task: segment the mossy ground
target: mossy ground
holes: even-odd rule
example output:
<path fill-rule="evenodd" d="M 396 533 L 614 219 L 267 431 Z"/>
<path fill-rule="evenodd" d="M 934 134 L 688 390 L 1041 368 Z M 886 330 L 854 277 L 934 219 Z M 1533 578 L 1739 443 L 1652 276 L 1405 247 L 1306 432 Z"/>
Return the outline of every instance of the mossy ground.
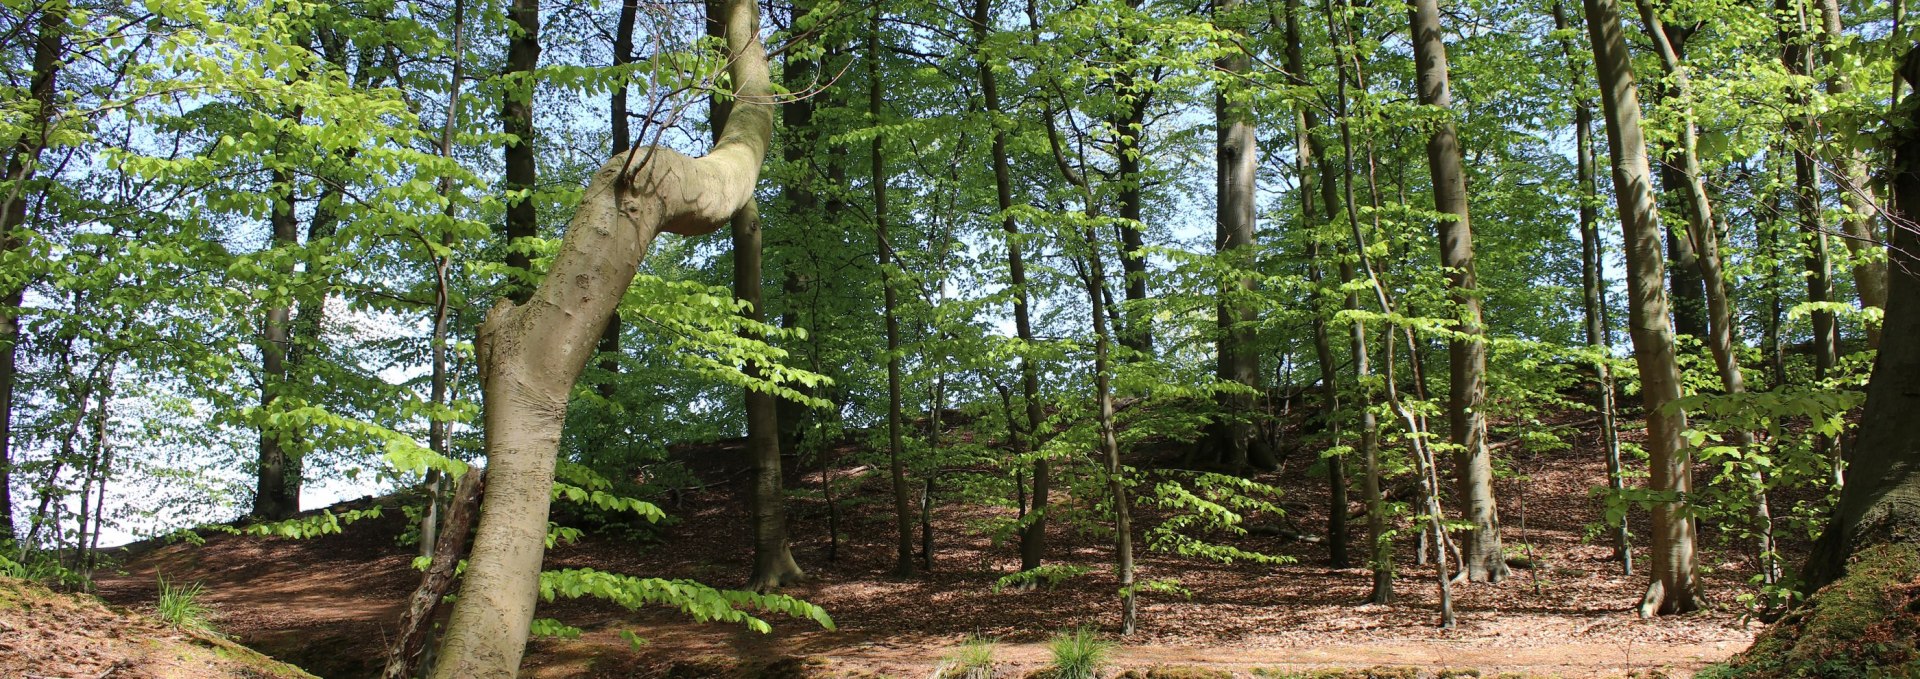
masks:
<path fill-rule="evenodd" d="M 1712 666 L 1695 675 L 1704 679 L 1765 679 L 1805 677 L 1827 679 L 1920 679 L 1920 546 L 1903 544 L 1872 546 L 1854 557 L 1846 576 L 1816 593 L 1808 603 L 1773 625 L 1757 639 L 1752 647 L 1723 664 Z"/>

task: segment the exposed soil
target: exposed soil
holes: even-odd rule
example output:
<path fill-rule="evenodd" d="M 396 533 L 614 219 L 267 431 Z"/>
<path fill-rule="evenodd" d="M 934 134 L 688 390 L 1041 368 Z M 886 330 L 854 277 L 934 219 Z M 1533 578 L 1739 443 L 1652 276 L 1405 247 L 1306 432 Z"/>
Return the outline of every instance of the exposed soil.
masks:
<path fill-rule="evenodd" d="M 1753 567 L 1707 528 L 1702 541 L 1709 611 L 1642 622 L 1632 613 L 1647 580 L 1623 575 L 1609 548 L 1582 539 L 1600 511 L 1589 490 L 1605 482 L 1600 456 L 1583 441 L 1573 450 L 1535 459 L 1519 453 L 1513 467 L 1527 480 L 1504 479 L 1498 487 L 1508 547 L 1532 546 L 1536 564 L 1501 585 L 1459 584 L 1454 587 L 1458 627 L 1438 630 L 1433 568 L 1413 565 L 1413 545 L 1400 541 L 1396 604 L 1362 605 L 1370 584 L 1366 568 L 1330 570 L 1325 542 L 1290 539 L 1270 530 L 1235 540 L 1238 548 L 1290 555 L 1291 565 L 1219 564 L 1139 550 L 1140 579 L 1177 578 L 1193 595 L 1145 594 L 1138 629 L 1116 652 L 1116 669 L 1199 665 L 1239 672 L 1333 667 L 1412 666 L 1577 677 L 1657 670 L 1680 676 L 1746 648 L 1759 626 L 1741 621 L 1733 601 Z M 826 507 L 818 499 L 794 501 L 791 520 L 795 556 L 812 579 L 787 592 L 825 607 L 839 626 L 832 632 L 802 621 L 772 619 L 773 634 L 687 622 L 669 610 L 634 613 L 596 602 L 567 601 L 543 606 L 541 613 L 586 630 L 579 639 L 534 641 L 522 675 L 532 677 L 708 676 L 766 674 L 926 676 L 969 635 L 998 639 L 1002 667 L 1017 677 L 1046 663 L 1045 639 L 1054 631 L 1085 624 L 1117 632 L 1118 606 L 1104 538 L 1054 531 L 1053 557 L 1096 569 L 1051 589 L 993 592 L 993 581 L 1017 569 L 1015 550 L 968 531 L 971 522 L 1008 509 L 968 505 L 937 508 L 935 572 L 907 579 L 892 578 L 891 518 L 883 474 L 867 474 L 853 502 L 844 505 L 838 560 L 827 562 Z M 157 576 L 203 583 L 222 629 L 251 645 L 328 678 L 369 675 L 418 575 L 408 567 L 413 550 L 395 544 L 405 519 L 395 510 L 338 535 L 301 541 L 217 536 L 202 546 L 172 545 L 132 557 L 122 574 L 101 579 L 102 596 L 130 607 L 153 600 Z M 689 578 L 724 588 L 744 584 L 751 564 L 745 496 L 747 479 L 737 441 L 677 450 L 707 485 L 662 505 L 678 521 L 647 542 L 602 535 L 549 552 L 548 568 L 583 567 L 654 577 Z M 1267 523 L 1309 535 L 1324 531 L 1326 485 L 1306 472 L 1309 453 L 1294 452 L 1286 468 L 1266 479 L 1285 487 L 1289 518 Z M 818 487 L 819 472 L 788 474 L 793 483 Z M 649 641 L 636 651 L 619 635 L 629 629 Z M 1357 558 L 1365 522 L 1355 521 L 1353 545 Z"/>
<path fill-rule="evenodd" d="M 0 678 L 113 677 L 120 679 L 311 679 L 311 675 L 247 649 L 228 639 L 195 630 L 174 628 L 146 615 L 111 609 L 90 596 L 53 593 L 38 585 L 0 577 Z"/>

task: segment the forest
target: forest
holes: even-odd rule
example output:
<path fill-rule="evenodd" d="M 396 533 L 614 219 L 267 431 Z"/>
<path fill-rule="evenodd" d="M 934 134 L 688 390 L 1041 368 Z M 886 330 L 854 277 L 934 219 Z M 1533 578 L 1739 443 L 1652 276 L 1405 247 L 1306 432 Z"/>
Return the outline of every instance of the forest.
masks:
<path fill-rule="evenodd" d="M 1278 678 L 1501 676 L 1920 677 L 1920 138 L 1920 41 L 1906 0 L 248 0 L 0 0 L 0 676 L 657 677 Z M 195 650 L 127 651 L 141 634 Z"/>

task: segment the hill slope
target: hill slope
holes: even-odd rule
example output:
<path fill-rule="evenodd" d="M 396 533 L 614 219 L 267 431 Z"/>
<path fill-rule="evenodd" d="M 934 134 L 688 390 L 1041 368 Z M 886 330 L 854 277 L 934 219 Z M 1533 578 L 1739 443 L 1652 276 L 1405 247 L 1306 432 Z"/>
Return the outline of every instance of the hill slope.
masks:
<path fill-rule="evenodd" d="M 227 639 L 197 631 L 177 629 L 145 615 L 112 609 L 91 596 L 59 594 L 33 583 L 0 577 L 0 677 L 55 676 L 178 679 L 313 679 L 310 674 L 267 657 Z"/>

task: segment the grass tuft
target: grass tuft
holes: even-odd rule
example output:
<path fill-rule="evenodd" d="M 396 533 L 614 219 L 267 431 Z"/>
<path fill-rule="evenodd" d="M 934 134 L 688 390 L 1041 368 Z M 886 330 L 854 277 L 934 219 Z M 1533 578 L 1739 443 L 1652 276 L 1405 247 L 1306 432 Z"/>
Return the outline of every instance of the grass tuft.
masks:
<path fill-rule="evenodd" d="M 1072 630 L 1058 632 L 1047 643 L 1053 657 L 1052 674 L 1054 679 L 1098 679 L 1108 661 L 1115 644 L 1100 638 L 1098 632 L 1090 627 L 1082 626 Z"/>
<path fill-rule="evenodd" d="M 204 591 L 203 586 L 198 582 L 183 586 L 169 582 L 163 575 L 158 580 L 159 588 L 159 597 L 156 608 L 157 615 L 166 623 L 177 628 L 213 631 L 213 627 L 209 618 L 210 610 L 199 600 Z"/>

